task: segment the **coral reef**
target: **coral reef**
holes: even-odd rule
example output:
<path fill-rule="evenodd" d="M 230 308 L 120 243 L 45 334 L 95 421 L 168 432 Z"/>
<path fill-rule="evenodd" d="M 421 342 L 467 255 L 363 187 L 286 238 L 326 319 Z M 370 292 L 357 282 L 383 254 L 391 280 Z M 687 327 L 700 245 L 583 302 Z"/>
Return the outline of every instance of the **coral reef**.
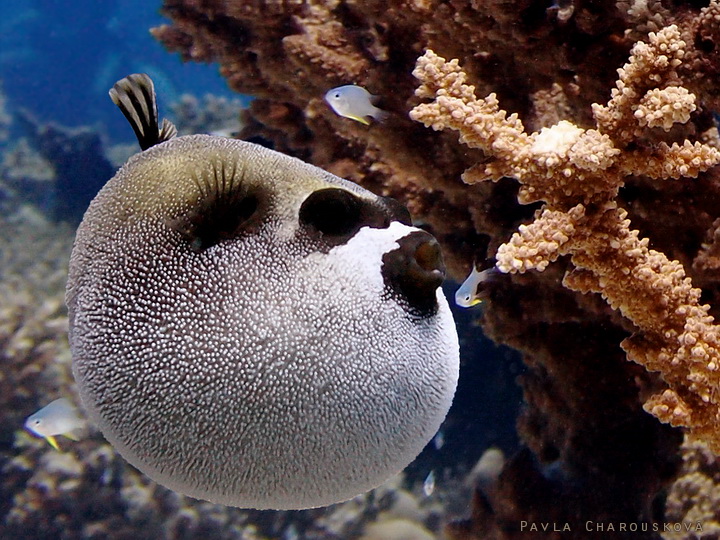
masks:
<path fill-rule="evenodd" d="M 171 104 L 172 119 L 180 135 L 203 133 L 219 134 L 230 137 L 241 131 L 240 112 L 243 107 L 242 101 L 238 99 L 230 100 L 226 98 L 210 95 L 206 95 L 201 99 L 189 94 L 183 94 L 176 102 Z"/>
<path fill-rule="evenodd" d="M 669 388 L 650 396 L 644 407 L 665 422 L 685 426 L 720 453 L 720 430 L 716 429 L 720 413 L 720 327 L 715 326 L 707 305 L 699 304 L 701 291 L 693 287 L 681 264 L 648 247 L 650 241 L 631 228 L 627 213 L 615 200 L 625 178 L 632 175 L 655 179 L 694 177 L 720 163 L 720 151 L 711 145 L 685 140 L 682 144 L 660 141 L 651 147 L 641 144 L 644 129 L 661 128 L 668 133 L 675 123 L 686 123 L 695 109 L 695 96 L 680 85 L 676 69 L 681 65 L 686 45 L 675 25 L 649 35 L 649 43 L 639 42 L 632 50 L 630 60 L 619 72 L 620 77 L 608 106 L 593 105 L 597 129 L 582 129 L 566 121 L 528 135 L 518 117 L 500 110 L 494 93 L 479 101 L 456 61 L 447 62 L 430 51 L 420 58 L 415 74 L 422 83 L 417 93 L 433 102 L 415 107 L 410 117 L 438 130 L 449 128 L 460 132 L 460 142 L 483 151 L 494 159 L 467 170 L 463 177 L 470 184 L 489 178 L 515 177 L 521 184 L 518 196 L 521 203 L 545 202 L 531 225 L 525 225 L 497 250 L 497 267 L 504 272 L 542 271 L 561 256 L 570 255 L 573 267 L 564 277 L 564 285 L 573 291 L 600 293 L 610 305 L 632 321 L 639 330 L 621 343 L 629 358 L 662 375 Z"/>
<path fill-rule="evenodd" d="M 49 211 L 57 221 L 62 221 L 74 224 L 78 224 L 89 203 L 109 177 L 114 174 L 114 167 L 105 156 L 102 138 L 96 129 L 84 127 L 72 129 L 53 124 L 42 124 L 25 111 L 17 114 L 17 119 L 32 149 L 41 156 L 44 163 L 51 168 L 54 174 L 48 190 Z M 13 167 L 14 174 L 18 173 L 17 169 Z"/>
<path fill-rule="evenodd" d="M 693 536 L 688 535 L 686 531 L 668 531 L 663 534 L 664 540 L 679 540 L 689 538 L 716 538 L 720 536 L 720 472 L 718 468 L 718 458 L 705 444 L 699 441 L 691 441 L 686 438 L 682 446 L 683 463 L 677 479 L 670 490 L 667 500 L 667 517 L 670 521 L 678 523 L 703 523 L 702 535 L 698 534 Z"/>
<path fill-rule="evenodd" d="M 367 529 L 371 531 L 386 528 L 384 522 L 398 521 L 417 530 L 429 531 L 424 522 L 441 511 L 437 501 L 421 501 L 419 497 L 401 488 L 400 477 L 371 493 L 332 507 L 302 512 L 271 512 L 251 511 L 211 504 L 185 497 L 159 486 L 130 466 L 99 436 L 76 443 L 63 444 L 69 449 L 59 454 L 43 442 L 24 433 L 17 433 L 16 456 L 2 461 L 3 473 L 0 492 L 7 503 L 1 507 L 3 519 L 0 525 L 2 538 L 98 538 L 121 539 L 129 538 L 152 539 L 235 539 L 306 538 L 312 540 L 357 538 Z"/>
<path fill-rule="evenodd" d="M 64 291 L 67 272 L 67 259 L 72 243 L 72 236 L 69 227 L 53 227 L 31 207 L 27 206 L 0 220 L 0 295 L 3 300 L 0 310 L 0 408 L 2 419 L 0 426 L 0 447 L 4 450 L 11 449 L 15 431 L 46 397 L 71 394 L 70 358 L 67 341 L 67 321 L 64 300 Z"/>
<path fill-rule="evenodd" d="M 524 538 L 517 524 L 526 519 L 664 521 L 662 488 L 674 477 L 681 434 L 642 411 L 642 404 L 664 420 L 691 426 L 696 437 L 714 437 L 711 420 L 717 409 L 717 373 L 709 359 L 716 354 L 712 318 L 720 313 L 720 290 L 717 278 L 720 189 L 717 176 L 718 138 L 712 112 L 718 109 L 717 73 L 720 68 L 720 3 L 655 0 L 521 2 L 438 0 L 259 2 L 228 5 L 190 0 L 166 0 L 164 10 L 173 23 L 153 30 L 157 38 L 188 60 L 217 61 L 232 88 L 254 96 L 241 137 L 258 139 L 406 203 L 413 215 L 441 240 L 451 273 L 462 279 L 474 261 L 487 265 L 496 261 L 509 273 L 487 285 L 481 325 L 488 335 L 521 351 L 528 369 L 520 380 L 527 404 L 518 428 L 530 451 L 509 460 L 493 494 L 476 494 L 472 519 L 450 529 L 457 538 Z M 328 87 L 356 83 L 383 97 L 380 106 L 393 114 L 388 121 L 367 128 L 335 116 L 321 101 Z M 438 127 L 460 127 L 461 142 L 451 131 L 427 132 L 407 116 L 414 107 L 416 117 Z M 413 94 L 418 83 L 411 74 L 419 56 L 426 81 L 419 97 Z M 562 538 L 592 538 L 581 526 Z M 447 74 L 445 88 L 430 81 Z M 658 536 L 652 530 L 632 538 Z M 547 493 L 564 497 L 561 506 Z M 458 105 L 451 113 L 442 102 Z"/>
<path fill-rule="evenodd" d="M 55 172 L 51 164 L 32 148 L 26 139 L 22 138 L 13 144 L 3 152 L 0 164 L 0 203 L 7 207 L 8 213 L 19 203 L 29 203 L 50 213 L 53 207 L 53 182 L 55 178 Z"/>

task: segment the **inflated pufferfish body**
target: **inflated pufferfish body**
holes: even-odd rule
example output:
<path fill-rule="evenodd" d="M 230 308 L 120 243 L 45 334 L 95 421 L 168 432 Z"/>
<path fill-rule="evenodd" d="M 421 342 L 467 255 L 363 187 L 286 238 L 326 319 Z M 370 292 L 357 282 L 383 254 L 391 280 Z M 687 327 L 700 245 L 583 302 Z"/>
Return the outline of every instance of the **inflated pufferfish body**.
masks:
<path fill-rule="evenodd" d="M 434 435 L 450 406 L 458 378 L 458 340 L 448 306 L 439 289 L 443 270 L 437 243 L 429 234 L 411 226 L 405 208 L 311 165 L 250 143 L 198 134 L 166 140 L 132 157 L 92 202 L 78 230 L 71 259 L 67 293 L 74 373 L 85 408 L 109 441 L 131 463 L 159 483 L 186 495 L 228 505 L 266 509 L 299 509 L 336 503 L 375 487 L 408 464 Z M 142 96 L 153 97 L 150 80 L 130 76 L 119 91 Z M 132 122 L 137 133 L 153 128 L 143 118 Z M 154 98 L 144 106 L 153 124 Z M 144 114 L 136 104 L 123 112 Z"/>

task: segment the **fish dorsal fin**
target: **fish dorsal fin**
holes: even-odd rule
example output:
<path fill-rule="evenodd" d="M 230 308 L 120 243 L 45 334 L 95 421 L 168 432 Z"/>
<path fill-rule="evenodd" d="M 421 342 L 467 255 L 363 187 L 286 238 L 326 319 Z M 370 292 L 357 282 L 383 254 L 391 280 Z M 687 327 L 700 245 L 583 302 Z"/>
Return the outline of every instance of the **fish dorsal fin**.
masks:
<path fill-rule="evenodd" d="M 120 109 L 131 125 L 142 150 L 146 149 L 172 138 L 177 134 L 177 128 L 169 121 L 163 118 L 162 127 L 159 126 L 155 92 L 153 82 L 147 74 L 131 74 L 117 82 L 109 92 L 111 99 Z"/>

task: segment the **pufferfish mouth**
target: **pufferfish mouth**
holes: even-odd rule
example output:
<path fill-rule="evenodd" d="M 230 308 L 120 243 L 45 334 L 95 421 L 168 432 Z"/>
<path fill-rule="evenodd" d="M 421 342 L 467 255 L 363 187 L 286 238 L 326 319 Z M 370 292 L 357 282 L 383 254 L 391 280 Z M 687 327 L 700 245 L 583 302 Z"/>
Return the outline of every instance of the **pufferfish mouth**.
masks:
<path fill-rule="evenodd" d="M 439 244 L 435 238 L 427 232 L 419 230 L 407 235 L 397 240 L 399 247 L 382 255 L 382 274 L 386 286 L 404 301 L 412 314 L 420 316 L 431 316 L 437 311 L 437 302 L 436 291 L 443 281 L 445 276 L 445 268 Z"/>

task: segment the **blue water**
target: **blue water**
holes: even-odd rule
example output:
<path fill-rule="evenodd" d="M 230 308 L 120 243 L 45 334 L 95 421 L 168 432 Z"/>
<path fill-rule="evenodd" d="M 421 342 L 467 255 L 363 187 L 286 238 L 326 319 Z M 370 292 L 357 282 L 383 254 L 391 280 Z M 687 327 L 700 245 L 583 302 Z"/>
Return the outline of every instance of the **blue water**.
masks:
<path fill-rule="evenodd" d="M 12 108 L 22 107 L 42 121 L 54 121 L 67 126 L 94 125 L 113 140 L 132 140 L 132 134 L 125 121 L 107 96 L 108 89 L 119 79 L 132 72 L 146 72 L 153 78 L 160 98 L 160 112 L 183 93 L 233 95 L 218 73 L 217 66 L 182 62 L 178 55 L 168 53 L 149 33 L 150 28 L 168 22 L 159 13 L 160 2 L 141 0 L 76 0 L 69 2 L 62 0 L 24 0 L 20 2 L 0 2 L 0 82 Z"/>

